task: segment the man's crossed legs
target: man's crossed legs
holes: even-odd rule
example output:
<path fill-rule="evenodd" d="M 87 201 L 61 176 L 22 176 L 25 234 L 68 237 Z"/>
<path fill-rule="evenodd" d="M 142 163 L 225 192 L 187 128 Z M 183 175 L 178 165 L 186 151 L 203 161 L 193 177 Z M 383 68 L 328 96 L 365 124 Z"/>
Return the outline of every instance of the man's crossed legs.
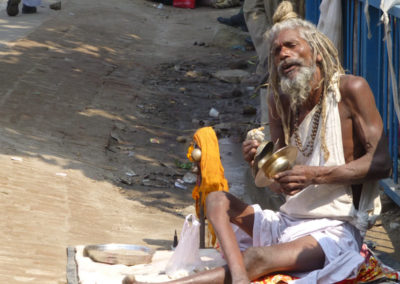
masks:
<path fill-rule="evenodd" d="M 206 201 L 207 217 L 213 226 L 227 262 L 227 266 L 221 267 L 206 271 L 201 272 L 184 278 L 171 281 L 167 283 L 179 283 L 183 284 L 190 283 L 202 283 L 206 284 L 211 283 L 247 283 L 260 277 L 275 272 L 282 272 L 286 271 L 297 272 L 315 270 L 323 267 L 325 259 L 325 254 L 318 242 L 311 236 L 304 236 L 290 242 L 262 247 L 251 247 L 241 253 L 234 232 L 232 228 L 231 223 L 235 224 L 252 237 L 253 236 L 254 214 L 254 208 L 248 205 L 229 193 L 223 192 L 214 192 L 209 194 Z M 127 277 L 123 283 L 141 283 L 134 280 L 134 277 Z"/>

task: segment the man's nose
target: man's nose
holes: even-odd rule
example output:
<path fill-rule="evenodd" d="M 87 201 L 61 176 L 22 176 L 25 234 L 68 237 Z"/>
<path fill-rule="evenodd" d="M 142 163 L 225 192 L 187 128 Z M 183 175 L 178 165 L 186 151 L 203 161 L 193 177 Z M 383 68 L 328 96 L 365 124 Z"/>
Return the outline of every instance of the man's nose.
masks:
<path fill-rule="evenodd" d="M 280 52 L 279 56 L 281 60 L 290 57 L 290 52 L 289 48 L 288 48 L 284 46 L 282 46 Z"/>

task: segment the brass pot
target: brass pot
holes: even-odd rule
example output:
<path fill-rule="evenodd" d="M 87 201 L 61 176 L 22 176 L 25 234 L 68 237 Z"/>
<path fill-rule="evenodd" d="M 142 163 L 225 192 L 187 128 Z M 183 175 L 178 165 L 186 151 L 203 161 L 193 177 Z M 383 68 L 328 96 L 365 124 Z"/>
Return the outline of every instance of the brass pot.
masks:
<path fill-rule="evenodd" d="M 271 156 L 273 152 L 274 147 L 274 143 L 271 141 L 264 141 L 258 146 L 254 159 L 254 161 L 252 169 L 253 176 L 255 177 L 257 173 L 262 167 L 263 165 Z"/>
<path fill-rule="evenodd" d="M 260 187 L 264 187 L 270 185 L 273 181 L 273 176 L 280 172 L 288 170 L 292 168 L 295 162 L 297 155 L 297 148 L 293 146 L 287 146 L 282 148 L 270 155 L 262 165 L 257 173 L 255 178 L 255 182 L 256 186 Z"/>

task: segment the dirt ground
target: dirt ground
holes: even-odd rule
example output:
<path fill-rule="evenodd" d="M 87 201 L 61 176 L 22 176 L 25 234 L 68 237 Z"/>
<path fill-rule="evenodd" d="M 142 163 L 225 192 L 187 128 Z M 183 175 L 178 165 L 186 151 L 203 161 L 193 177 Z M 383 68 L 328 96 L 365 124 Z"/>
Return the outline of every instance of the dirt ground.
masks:
<path fill-rule="evenodd" d="M 168 249 L 172 243 L 174 231 L 181 229 L 185 215 L 194 211 L 190 184 L 186 190 L 173 185 L 189 171 L 185 167 L 187 146 L 195 130 L 203 126 L 211 125 L 217 130 L 218 136 L 239 144 L 248 130 L 258 125 L 258 99 L 254 94 L 255 52 L 244 45 L 242 31 L 220 25 L 215 19 L 219 16 L 231 16 L 237 9 L 218 10 L 204 7 L 188 10 L 164 6 L 158 9 L 158 3 L 144 0 L 122 0 L 118 1 L 94 0 L 67 0 L 57 13 L 29 34 L 1 52 L 0 77 L 0 117 L 1 207 L 0 283 L 65 283 L 66 247 L 80 244 L 119 243 L 145 244 L 157 249 Z M 400 222 L 398 207 L 385 198 L 383 219 L 368 236 L 387 257 L 399 261 L 400 230 L 396 224 Z M 214 77 L 215 71 L 239 68 L 250 73 L 239 82 L 224 82 Z M 208 115 L 211 107 L 221 112 L 217 119 Z"/>

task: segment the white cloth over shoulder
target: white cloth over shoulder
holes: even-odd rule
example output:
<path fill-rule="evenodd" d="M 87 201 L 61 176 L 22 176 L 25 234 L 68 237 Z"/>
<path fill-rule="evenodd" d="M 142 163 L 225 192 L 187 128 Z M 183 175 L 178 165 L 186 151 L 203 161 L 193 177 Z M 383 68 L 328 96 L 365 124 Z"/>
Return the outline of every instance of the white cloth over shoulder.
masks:
<path fill-rule="evenodd" d="M 40 5 L 41 4 L 41 0 L 23 0 L 23 2 L 22 0 L 23 4 L 31 7 L 35 7 Z"/>
<path fill-rule="evenodd" d="M 377 181 L 363 184 L 358 210 L 354 207 L 351 186 L 336 184 L 312 184 L 293 196 L 287 196 L 285 204 L 281 206 L 280 211 L 293 217 L 300 218 L 330 218 L 338 220 L 348 221 L 360 230 L 362 235 L 375 222 L 381 210 L 381 206 Z M 332 166 L 345 164 L 340 117 L 339 113 L 338 104 L 341 98 L 339 87 L 339 77 L 336 73 L 332 79 L 325 102 L 326 104 L 326 117 L 324 121 L 321 119 L 316 137 L 321 137 L 321 124 L 325 122 L 326 128 L 325 141 L 330 154 L 326 162 L 324 158 L 324 152 L 321 147 L 321 139 L 315 139 L 314 144 L 314 151 L 309 157 L 305 157 L 301 152 L 298 153 L 296 164 L 313 166 Z M 316 109 L 315 107 L 302 122 L 299 128 L 299 134 L 304 147 L 311 136 L 313 115 Z M 293 136 L 290 143 L 295 144 Z"/>

